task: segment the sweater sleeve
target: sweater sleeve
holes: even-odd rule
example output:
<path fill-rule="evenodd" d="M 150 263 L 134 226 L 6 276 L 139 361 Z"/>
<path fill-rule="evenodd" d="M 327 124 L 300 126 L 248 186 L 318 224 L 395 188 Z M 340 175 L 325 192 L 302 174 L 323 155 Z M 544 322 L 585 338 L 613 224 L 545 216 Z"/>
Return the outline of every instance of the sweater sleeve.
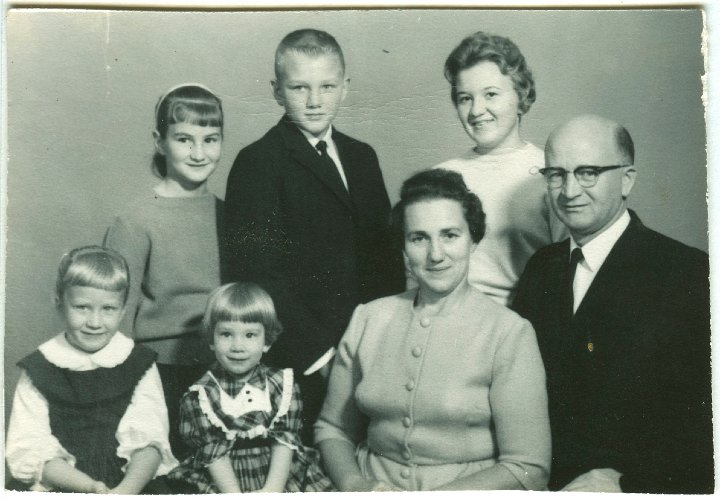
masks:
<path fill-rule="evenodd" d="M 132 455 L 135 451 L 150 446 L 156 447 L 161 456 L 161 461 L 155 476 L 165 475 L 179 464 L 172 454 L 168 440 L 169 430 L 168 416 L 163 393 L 161 381 L 157 367 L 153 364 L 136 386 L 129 406 L 119 423 L 116 435 L 119 445 L 117 451 L 118 457 L 125 459 L 129 462 Z"/>
<path fill-rule="evenodd" d="M 527 490 L 545 490 L 549 476 L 551 453 L 550 430 L 545 382 L 545 373 L 534 331 L 527 321 L 519 320 L 520 326 L 507 334 L 502 341 L 496 353 L 493 368 L 492 383 L 489 395 L 496 432 L 499 453 L 497 466 L 505 466 Z"/>
<path fill-rule="evenodd" d="M 104 238 L 103 245 L 120 253 L 126 259 L 129 269 L 130 284 L 125 314 L 119 328 L 122 332 L 135 333 L 135 319 L 141 298 L 141 290 L 150 249 L 150 241 L 147 235 L 139 228 L 135 227 L 123 217 L 119 216 L 113 222 L 107 230 Z"/>
<path fill-rule="evenodd" d="M 366 322 L 366 313 L 364 304 L 356 308 L 346 332 L 341 340 L 336 353 L 329 381 L 328 389 L 324 404 L 315 426 L 315 444 L 331 439 L 337 439 L 349 442 L 355 445 L 363 439 L 367 430 L 367 418 L 357 407 L 355 399 L 355 391 L 360 381 L 361 376 L 360 367 L 357 362 L 356 357 L 358 347 L 363 334 Z"/>
<path fill-rule="evenodd" d="M 56 437 L 52 435 L 49 416 L 49 409 L 47 401 L 34 385 L 26 372 L 22 371 L 15 392 L 12 409 L 9 421 L 6 444 L 6 462 L 12 476 L 20 482 L 31 484 L 31 490 L 44 491 L 45 489 L 40 483 L 42 476 L 44 464 L 53 458 L 60 458 L 66 460 L 71 466 L 75 466 L 75 457 L 65 450 Z"/>

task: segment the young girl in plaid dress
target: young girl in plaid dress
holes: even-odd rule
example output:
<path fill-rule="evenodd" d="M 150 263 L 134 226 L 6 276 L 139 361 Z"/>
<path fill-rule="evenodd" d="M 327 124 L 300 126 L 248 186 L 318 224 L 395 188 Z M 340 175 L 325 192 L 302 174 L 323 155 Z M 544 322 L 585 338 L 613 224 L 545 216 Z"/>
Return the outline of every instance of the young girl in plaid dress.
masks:
<path fill-rule="evenodd" d="M 203 321 L 203 328 L 217 361 L 183 396 L 180 407 L 180 432 L 185 442 L 194 451 L 168 477 L 196 487 L 198 493 L 328 491 L 333 489 L 330 481 L 320 469 L 318 451 L 303 446 L 299 437 L 301 426 L 301 400 L 298 387 L 294 382 L 292 369 L 274 369 L 261 364 L 261 358 L 282 331 L 270 296 L 259 286 L 249 283 L 231 283 L 218 288 L 209 298 Z"/>

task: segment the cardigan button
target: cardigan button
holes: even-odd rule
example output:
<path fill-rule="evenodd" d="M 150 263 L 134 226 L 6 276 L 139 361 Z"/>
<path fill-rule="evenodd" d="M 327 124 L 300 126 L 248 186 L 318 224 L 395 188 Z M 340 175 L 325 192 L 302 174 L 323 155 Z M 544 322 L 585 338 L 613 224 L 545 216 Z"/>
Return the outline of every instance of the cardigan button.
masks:
<path fill-rule="evenodd" d="M 421 326 L 426 327 L 430 326 L 430 322 L 431 323 L 429 318 L 422 318 L 420 321 Z"/>
<path fill-rule="evenodd" d="M 403 426 L 407 428 L 411 427 L 412 423 L 411 419 L 407 416 L 403 418 L 402 421 Z"/>
<path fill-rule="evenodd" d="M 400 474 L 403 479 L 408 479 L 410 476 L 410 470 L 408 469 L 403 469 Z"/>
<path fill-rule="evenodd" d="M 407 391 L 412 391 L 415 387 L 415 381 L 411 379 L 406 383 L 405 387 Z"/>
<path fill-rule="evenodd" d="M 403 450 L 402 457 L 406 460 L 410 460 L 412 456 L 410 452 L 411 451 L 406 450 L 404 452 Z"/>
<path fill-rule="evenodd" d="M 411 352 L 414 357 L 419 358 L 422 354 L 422 348 L 421 346 L 417 346 L 413 348 Z"/>

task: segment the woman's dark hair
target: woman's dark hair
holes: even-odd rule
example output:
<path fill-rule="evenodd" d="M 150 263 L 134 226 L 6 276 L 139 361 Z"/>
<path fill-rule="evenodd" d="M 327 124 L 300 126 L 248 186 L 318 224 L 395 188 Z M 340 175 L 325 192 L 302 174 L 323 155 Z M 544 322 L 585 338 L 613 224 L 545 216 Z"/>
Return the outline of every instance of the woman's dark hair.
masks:
<path fill-rule="evenodd" d="M 200 126 L 219 127 L 222 134 L 223 122 L 223 113 L 221 100 L 212 92 L 204 86 L 197 84 L 186 84 L 172 88 L 158 100 L 155 110 L 155 130 L 161 139 L 165 139 L 169 125 L 180 123 L 188 123 Z M 167 167 L 165 157 L 158 152 L 154 153 L 152 164 L 152 172 L 163 179 L 167 174 Z"/>
<path fill-rule="evenodd" d="M 468 189 L 461 174 L 453 171 L 442 169 L 428 169 L 415 174 L 404 182 L 401 189 L 400 200 L 393 208 L 391 214 L 391 226 L 397 242 L 403 247 L 405 236 L 405 211 L 407 206 L 423 200 L 444 199 L 455 200 L 461 204 L 465 219 L 468 225 L 471 238 L 474 243 L 479 243 L 485 233 L 485 214 L 478 196 Z"/>
<path fill-rule="evenodd" d="M 470 68 L 483 61 L 490 61 L 496 63 L 502 74 L 510 76 L 519 99 L 519 110 L 524 114 L 529 110 L 536 98 L 535 83 L 524 57 L 517 46 L 509 39 L 501 36 L 491 35 L 478 31 L 464 39 L 450 54 L 445 62 L 444 71 L 445 77 L 451 85 L 451 96 L 453 103 L 456 103 L 457 91 L 456 87 L 458 74 L 462 71 Z"/>

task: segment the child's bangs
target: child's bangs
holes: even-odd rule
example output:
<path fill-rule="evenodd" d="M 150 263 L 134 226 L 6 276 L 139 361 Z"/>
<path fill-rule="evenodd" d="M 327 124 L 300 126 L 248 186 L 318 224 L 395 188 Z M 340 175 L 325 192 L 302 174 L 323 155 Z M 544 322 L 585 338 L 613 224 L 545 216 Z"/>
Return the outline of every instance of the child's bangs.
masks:
<path fill-rule="evenodd" d="M 223 115 L 222 110 L 217 103 L 212 103 L 207 101 L 185 99 L 174 102 L 172 108 L 169 113 L 170 118 L 169 123 L 187 123 L 200 126 L 217 127 L 223 128 Z"/>
<path fill-rule="evenodd" d="M 231 322 L 238 321 L 248 323 L 261 323 L 266 329 L 271 322 L 270 314 L 258 303 L 251 304 L 245 303 L 232 303 L 229 299 L 226 304 L 217 304 L 217 309 L 215 312 L 214 324 L 224 321 Z"/>
<path fill-rule="evenodd" d="M 262 324 L 265 330 L 265 336 L 266 344 L 271 344 L 282 331 L 282 326 L 278 320 L 272 299 L 262 288 L 255 284 L 249 283 L 231 283 L 222 286 L 215 290 L 210 296 L 203 320 L 203 329 L 210 344 L 213 343 L 214 330 L 219 322 L 233 322 L 238 321 L 246 323 L 257 323 Z"/>
<path fill-rule="evenodd" d="M 75 262 L 67 271 L 63 279 L 63 290 L 73 286 L 80 286 L 96 288 L 108 291 L 126 291 L 128 287 L 128 279 L 126 274 L 122 270 L 118 269 L 108 262 L 97 261 L 93 262 Z"/>

